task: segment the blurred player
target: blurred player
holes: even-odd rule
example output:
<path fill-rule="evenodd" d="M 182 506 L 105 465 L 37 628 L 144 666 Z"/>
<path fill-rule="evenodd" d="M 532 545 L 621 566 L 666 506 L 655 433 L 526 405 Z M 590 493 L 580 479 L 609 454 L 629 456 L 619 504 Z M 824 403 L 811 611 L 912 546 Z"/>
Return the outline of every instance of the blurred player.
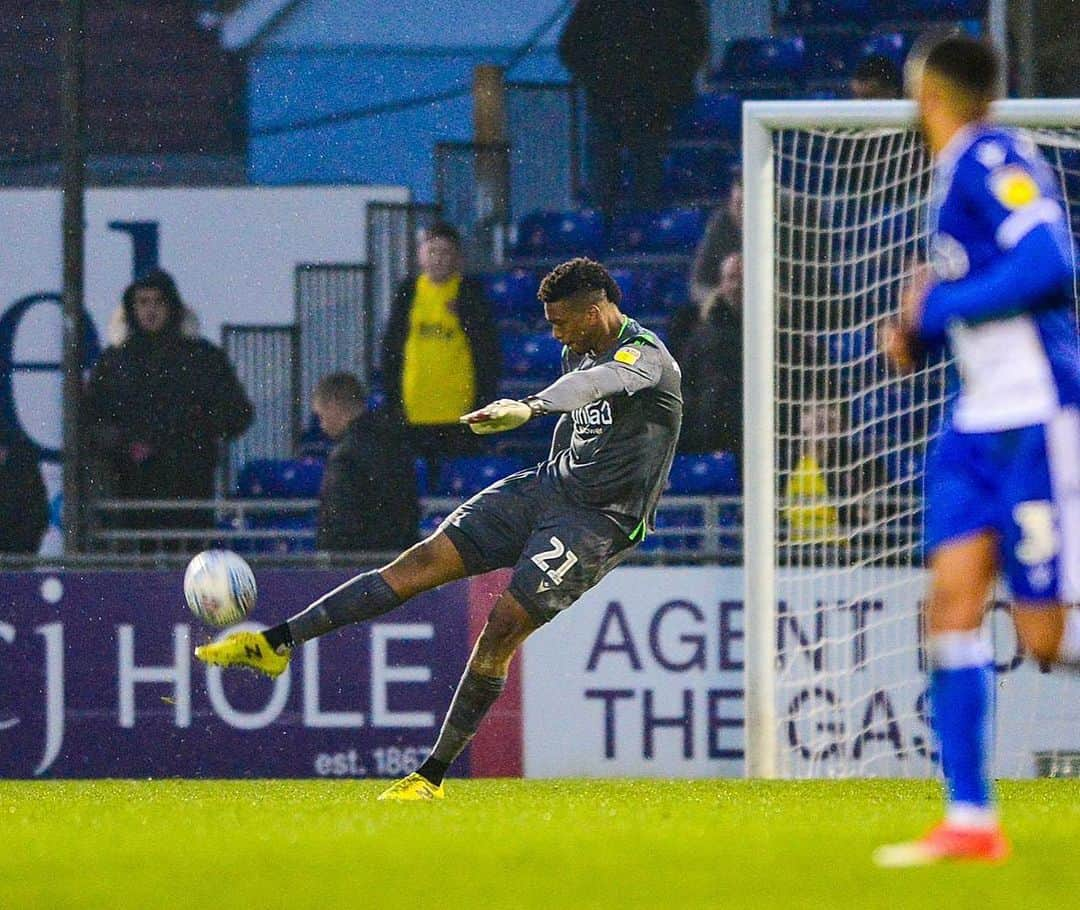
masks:
<path fill-rule="evenodd" d="M 963 36 L 940 40 L 908 66 L 908 91 L 917 101 L 922 128 L 936 165 L 932 198 L 932 273 L 920 274 L 902 302 L 900 322 L 885 333 L 885 354 L 902 369 L 911 368 L 925 351 L 948 345 L 958 367 L 959 387 L 926 470 L 926 544 L 932 585 L 925 614 L 933 723 L 948 791 L 945 820 L 918 841 L 881 848 L 875 856 L 880 865 L 921 865 L 946 859 L 1002 861 L 1011 851 L 997 819 L 988 771 L 993 691 L 992 648 L 982 628 L 985 605 L 1000 571 L 1011 586 L 1017 630 L 1027 654 L 1042 662 L 1080 666 L 1080 614 L 1065 605 L 1080 598 L 1080 364 L 1077 352 L 1072 238 L 1052 173 L 1027 134 L 994 126 L 986 120 L 999 77 L 997 55 L 986 44 Z"/>
<path fill-rule="evenodd" d="M 555 268 L 541 283 L 539 297 L 556 339 L 564 344 L 562 377 L 545 389 L 520 401 L 501 399 L 461 418 L 478 435 L 515 429 L 537 415 L 560 413 L 548 460 L 495 483 L 460 506 L 435 533 L 378 570 L 359 575 L 283 623 L 262 633 L 240 632 L 194 651 L 205 663 L 249 667 L 275 677 L 285 670 L 295 646 L 339 627 L 381 616 L 419 593 L 460 578 L 513 566 L 509 587 L 496 602 L 473 651 L 431 755 L 418 770 L 384 791 L 380 799 L 419 800 L 444 798 L 443 774 L 472 738 L 480 722 L 503 689 L 512 656 L 529 634 L 569 607 L 627 555 L 653 525 L 656 505 L 667 479 L 681 424 L 682 406 L 679 368 L 659 338 L 619 311 L 620 290 L 603 266 L 586 259 L 574 259 Z"/>

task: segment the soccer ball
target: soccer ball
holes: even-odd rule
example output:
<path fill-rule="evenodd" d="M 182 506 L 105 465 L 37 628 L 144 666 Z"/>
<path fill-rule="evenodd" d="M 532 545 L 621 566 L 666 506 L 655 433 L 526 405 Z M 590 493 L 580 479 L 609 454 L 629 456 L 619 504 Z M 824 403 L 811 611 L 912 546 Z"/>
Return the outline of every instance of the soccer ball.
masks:
<path fill-rule="evenodd" d="M 200 620 L 213 627 L 223 627 L 239 622 L 247 616 L 255 605 L 257 590 L 253 572 L 245 560 L 230 550 L 210 550 L 201 552 L 190 561 L 184 575 L 184 593 L 188 607 Z"/>

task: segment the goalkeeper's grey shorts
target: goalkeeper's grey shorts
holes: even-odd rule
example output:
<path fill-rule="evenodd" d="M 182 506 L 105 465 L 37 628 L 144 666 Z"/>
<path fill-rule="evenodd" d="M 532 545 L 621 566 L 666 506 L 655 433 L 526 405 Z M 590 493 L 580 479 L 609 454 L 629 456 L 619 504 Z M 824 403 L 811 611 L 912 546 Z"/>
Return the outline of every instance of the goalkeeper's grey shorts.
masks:
<path fill-rule="evenodd" d="M 497 568 L 514 567 L 509 591 L 538 625 L 548 622 L 597 583 L 629 553 L 634 545 L 615 522 L 603 513 L 574 503 L 554 487 L 551 481 L 535 467 L 508 476 L 473 496 L 447 517 L 438 530 L 446 534 L 460 554 L 469 575 L 478 575 Z"/>

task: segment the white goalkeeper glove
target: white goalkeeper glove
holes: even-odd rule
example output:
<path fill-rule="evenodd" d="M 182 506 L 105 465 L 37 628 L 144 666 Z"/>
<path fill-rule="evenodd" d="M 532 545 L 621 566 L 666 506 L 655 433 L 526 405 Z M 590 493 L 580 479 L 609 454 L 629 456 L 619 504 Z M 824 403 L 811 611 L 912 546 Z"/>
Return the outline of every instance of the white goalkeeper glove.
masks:
<path fill-rule="evenodd" d="M 538 413 L 538 409 L 526 402 L 510 399 L 499 399 L 482 408 L 459 417 L 460 422 L 469 426 L 473 433 L 480 435 L 486 435 L 514 429 L 522 425 Z"/>

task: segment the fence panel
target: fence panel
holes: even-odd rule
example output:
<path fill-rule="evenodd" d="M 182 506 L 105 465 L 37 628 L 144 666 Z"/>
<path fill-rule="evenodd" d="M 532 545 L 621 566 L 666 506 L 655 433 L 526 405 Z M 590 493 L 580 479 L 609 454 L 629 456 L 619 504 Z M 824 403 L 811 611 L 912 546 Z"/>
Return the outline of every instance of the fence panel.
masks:
<path fill-rule="evenodd" d="M 226 325 L 222 327 L 222 344 L 254 408 L 254 422 L 245 434 L 231 444 L 227 461 L 227 489 L 232 490 L 241 465 L 254 458 L 279 458 L 292 456 L 299 433 L 298 371 L 299 363 L 299 333 L 296 326 Z"/>
<path fill-rule="evenodd" d="M 565 211 L 575 207 L 575 196 L 580 188 L 580 128 L 576 93 L 570 84 L 510 82 L 506 86 L 507 133 L 510 140 L 509 184 L 510 188 L 509 217 L 514 221 L 534 211 Z"/>
<path fill-rule="evenodd" d="M 361 264 L 329 263 L 299 265 L 296 269 L 295 305 L 299 337 L 299 408 L 302 422 L 311 413 L 312 393 L 319 380 L 330 373 L 345 371 L 354 373 L 366 384 L 370 384 L 371 364 L 370 352 L 373 344 L 374 328 L 371 313 L 369 267 Z"/>

